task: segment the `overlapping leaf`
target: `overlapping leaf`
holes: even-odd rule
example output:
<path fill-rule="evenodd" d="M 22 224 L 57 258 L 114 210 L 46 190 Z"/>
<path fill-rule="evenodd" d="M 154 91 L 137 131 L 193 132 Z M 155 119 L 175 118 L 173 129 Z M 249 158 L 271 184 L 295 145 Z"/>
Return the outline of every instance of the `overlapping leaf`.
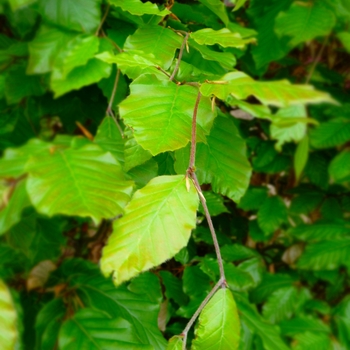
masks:
<path fill-rule="evenodd" d="M 179 336 L 175 336 L 171 338 L 170 337 L 166 350 L 182 350 L 183 348 L 183 337 Z"/>
<path fill-rule="evenodd" d="M 309 41 L 319 36 L 324 36 L 329 34 L 336 22 L 336 19 L 332 11 L 331 11 L 321 2 L 317 2 L 313 3 L 309 2 L 294 2 L 287 11 L 279 14 L 276 19 L 275 29 L 278 34 L 290 37 L 289 46 L 294 47 L 300 43 Z"/>
<path fill-rule="evenodd" d="M 222 117 L 218 117 L 215 122 L 210 134 L 207 138 L 207 144 L 197 144 L 196 168 L 199 181 L 202 183 L 211 183 L 213 191 L 229 197 L 235 201 L 239 201 L 245 192 L 248 186 L 251 172 L 251 168 L 246 156 L 246 148 L 245 143 L 238 134 L 238 131 L 231 120 Z M 187 170 L 189 155 L 189 148 L 176 152 L 176 157 L 177 161 L 175 165 L 176 169 L 179 173 L 183 173 Z M 232 151 L 227 153 L 227 146 Z"/>
<path fill-rule="evenodd" d="M 132 349 L 142 349 L 149 350 L 153 348 L 151 346 L 143 345 L 138 343 L 138 339 L 129 322 L 121 318 L 112 318 L 104 313 L 93 309 L 85 308 L 75 313 L 73 317 L 65 322 L 60 329 L 59 338 L 59 347 L 63 350 L 73 350 L 78 346 L 82 348 L 98 349 L 105 348 L 111 348 L 127 350 Z"/>
<path fill-rule="evenodd" d="M 220 82 L 205 83 L 201 86 L 200 90 L 204 96 L 209 96 L 214 95 L 221 99 L 225 100 L 230 95 L 231 95 L 238 99 L 245 99 L 252 95 L 258 99 L 264 104 L 282 107 L 294 104 L 308 103 L 335 102 L 327 93 L 316 91 L 312 86 L 304 85 L 292 85 L 286 80 L 267 82 L 256 81 L 244 73 L 236 71 L 227 74 L 222 78 Z"/>
<path fill-rule="evenodd" d="M 3 350 L 12 350 L 16 348 L 19 344 L 17 344 L 19 337 L 17 325 L 17 314 L 13 300 L 10 292 L 8 288 L 4 282 L 0 278 L 0 307 L 1 311 L 0 316 L 0 323 L 1 327 L 0 336 L 0 343 Z"/>
<path fill-rule="evenodd" d="M 187 193 L 184 175 L 168 176 L 156 177 L 146 186 L 135 193 L 125 212 L 125 216 L 114 224 L 114 231 L 103 251 L 103 256 L 101 260 L 101 269 L 105 275 L 113 274 L 113 280 L 117 285 L 124 281 L 129 279 L 142 272 L 160 264 L 174 255 L 187 244 L 190 235 L 191 229 L 195 227 L 195 221 L 198 199 L 195 189 L 192 185 Z"/>
<path fill-rule="evenodd" d="M 126 124 L 133 128 L 136 141 L 145 149 L 150 151 L 153 155 L 170 150 L 175 150 L 185 146 L 191 138 L 192 117 L 198 90 L 194 87 L 186 85 L 178 85 L 166 80 L 161 81 L 151 74 L 150 76 L 142 76 L 134 81 L 131 85 L 131 93 L 129 97 L 120 104 L 120 113 Z M 198 110 L 198 141 L 205 141 L 205 134 L 209 133 L 215 115 L 211 110 L 211 104 L 209 98 L 202 98 Z"/>
<path fill-rule="evenodd" d="M 124 141 L 122 137 L 121 132 L 117 126 L 115 120 L 111 117 L 106 116 L 102 122 L 99 127 L 96 135 L 93 141 L 97 144 L 103 149 L 112 153 L 121 165 L 124 163 Z"/>
<path fill-rule="evenodd" d="M 350 238 L 348 237 L 343 239 L 333 240 L 326 240 L 307 245 L 305 250 L 301 257 L 298 261 L 298 266 L 302 269 L 317 270 L 333 270 L 339 267 L 348 263 L 348 257 L 350 253 Z"/>
<path fill-rule="evenodd" d="M 27 181 L 27 188 L 30 199 L 38 211 L 50 216 L 60 213 L 64 214 L 82 216 L 91 216 L 96 222 L 103 218 L 110 218 L 122 213 L 124 207 L 129 200 L 132 192 L 132 182 L 125 180 L 121 167 L 115 158 L 109 153 L 104 151 L 96 145 L 87 145 L 77 150 L 69 149 L 62 151 L 54 151 L 52 155 L 49 151 L 44 154 L 32 157 L 28 164 L 29 177 Z"/>
<path fill-rule="evenodd" d="M 344 150 L 344 151 L 337 155 L 331 162 L 329 166 L 329 172 L 331 176 L 334 180 L 335 182 L 340 183 L 348 181 L 350 181 L 350 151 L 348 150 Z"/>
<path fill-rule="evenodd" d="M 240 330 L 240 323 L 235 301 L 229 289 L 224 288 L 217 291 L 212 298 L 204 308 L 200 314 L 197 327 L 195 331 L 195 336 L 191 349 L 195 350 L 210 349 L 224 350 L 229 349 L 236 350 L 239 344 Z"/>
<path fill-rule="evenodd" d="M 205 28 L 192 33 L 190 35 L 191 38 L 201 45 L 213 45 L 218 44 L 224 47 L 231 47 L 242 48 L 249 43 L 255 42 L 254 38 L 247 39 L 243 39 L 240 34 L 236 33 L 232 33 L 229 29 L 225 28 L 216 31 L 210 28 Z"/>
<path fill-rule="evenodd" d="M 62 26 L 70 30 L 75 30 L 81 32 L 93 33 L 97 28 L 100 22 L 101 14 L 101 0 L 77 0 L 73 1 L 69 0 L 39 0 L 39 8 L 41 13 L 47 21 L 57 25 Z"/>
<path fill-rule="evenodd" d="M 126 1 L 122 0 L 110 0 L 110 3 L 115 6 L 120 8 L 124 11 L 126 11 L 132 14 L 137 16 L 141 16 L 145 14 L 160 16 L 165 16 L 171 13 L 168 9 L 161 10 L 160 11 L 156 4 L 152 4 L 152 3 L 148 1 L 145 3 L 143 3 L 139 0 L 130 0 Z"/>
<path fill-rule="evenodd" d="M 173 31 L 164 27 L 156 25 L 145 25 L 140 28 L 132 35 L 128 37 L 124 45 L 124 50 L 128 51 L 131 50 L 138 50 L 143 52 L 147 55 L 148 54 L 154 55 L 156 61 L 162 68 L 167 69 L 169 68 L 173 60 L 176 49 L 180 48 L 183 39 Z"/>

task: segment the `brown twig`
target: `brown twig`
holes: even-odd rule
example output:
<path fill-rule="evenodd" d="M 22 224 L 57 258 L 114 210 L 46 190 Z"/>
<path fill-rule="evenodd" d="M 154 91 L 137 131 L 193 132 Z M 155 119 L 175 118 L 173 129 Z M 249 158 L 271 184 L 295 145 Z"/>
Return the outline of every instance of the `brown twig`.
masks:
<path fill-rule="evenodd" d="M 95 33 L 95 36 L 98 36 L 99 33 L 102 27 L 102 26 L 106 19 L 110 8 L 110 4 L 108 3 L 106 10 L 102 19 Z"/>
<path fill-rule="evenodd" d="M 199 90 L 197 97 L 194 108 L 192 121 L 191 140 L 191 149 L 190 153 L 189 170 L 190 168 L 193 173 L 195 170 L 195 166 L 196 146 L 196 133 L 197 117 L 198 109 L 201 97 L 201 94 Z"/>

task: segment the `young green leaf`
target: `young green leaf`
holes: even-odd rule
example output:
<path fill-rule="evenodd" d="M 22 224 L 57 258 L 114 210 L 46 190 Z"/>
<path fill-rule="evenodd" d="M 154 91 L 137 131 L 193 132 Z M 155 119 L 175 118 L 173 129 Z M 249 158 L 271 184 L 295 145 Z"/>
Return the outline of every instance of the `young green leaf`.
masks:
<path fill-rule="evenodd" d="M 132 181 L 126 181 L 120 165 L 113 156 L 96 145 L 87 145 L 79 149 L 54 150 L 51 155 L 49 151 L 31 158 L 27 165 L 29 176 L 27 183 L 27 191 L 33 204 L 39 212 L 51 216 L 59 213 L 84 217 L 91 216 L 96 223 L 103 218 L 111 218 L 122 213 L 126 204 L 129 200 L 132 192 Z"/>
<path fill-rule="evenodd" d="M 181 336 L 173 336 L 171 339 L 170 337 L 166 350 L 182 350 L 183 348 L 183 337 Z"/>
<path fill-rule="evenodd" d="M 201 45 L 213 45 L 218 44 L 224 47 L 228 47 L 243 48 L 246 44 L 250 43 L 255 42 L 254 38 L 247 39 L 243 39 L 240 34 L 236 33 L 232 33 L 229 29 L 225 28 L 217 31 L 209 28 L 205 28 L 192 33 L 190 35 L 191 38 Z"/>
<path fill-rule="evenodd" d="M 187 192 L 184 175 L 177 176 L 166 176 L 156 177 L 143 188 L 135 193 L 125 212 L 125 216 L 114 223 L 114 231 L 103 251 L 101 262 L 101 269 L 105 275 L 113 274 L 114 283 L 118 285 L 142 272 L 160 264 L 174 256 L 177 252 L 187 244 L 191 231 L 195 226 L 196 211 L 198 206 L 198 197 L 194 186 Z"/>
<path fill-rule="evenodd" d="M 220 350 L 234 350 L 238 349 L 240 334 L 240 322 L 235 301 L 229 289 L 225 288 L 218 290 L 202 311 L 199 317 L 198 324 L 195 333 L 195 339 L 193 340 L 191 350 L 197 350 L 211 349 Z"/>
<path fill-rule="evenodd" d="M 127 38 L 123 49 L 127 51 L 133 50 L 137 50 L 145 53 L 154 55 L 156 63 L 165 69 L 169 68 L 173 60 L 176 49 L 180 48 L 182 42 L 182 38 L 171 30 L 167 28 L 157 25 L 145 25 L 140 28 L 132 35 Z"/>
<path fill-rule="evenodd" d="M 344 150 L 344 151 L 338 154 L 331 162 L 329 166 L 329 173 L 336 183 L 339 183 L 346 182 L 350 181 L 350 151 L 348 150 Z"/>
<path fill-rule="evenodd" d="M 145 14 L 152 15 L 161 16 L 163 17 L 171 13 L 170 11 L 165 9 L 160 11 L 156 4 L 152 4 L 152 3 L 148 1 L 145 3 L 143 3 L 139 0 L 130 0 L 126 1 L 122 0 L 110 0 L 110 3 L 115 6 L 120 8 L 124 11 L 126 11 L 132 14 L 137 16 L 141 16 Z"/>
<path fill-rule="evenodd" d="M 307 135 L 305 135 L 303 139 L 298 144 L 294 158 L 294 165 L 296 180 L 298 181 L 304 169 L 308 159 L 309 151 L 309 139 Z"/>
<path fill-rule="evenodd" d="M 219 82 L 210 82 L 202 84 L 200 90 L 204 96 L 209 96 L 214 95 L 223 100 L 225 100 L 230 94 L 237 99 L 245 99 L 251 95 L 255 96 L 258 99 L 264 104 L 282 107 L 294 104 L 309 103 L 334 102 L 334 100 L 326 93 L 315 90 L 312 86 L 306 85 L 292 85 L 289 81 L 285 80 L 266 82 L 256 81 L 244 73 L 236 71 L 227 74 L 221 78 Z"/>
<path fill-rule="evenodd" d="M 150 151 L 152 155 L 156 155 L 162 152 L 175 150 L 184 147 L 189 141 L 191 136 L 192 117 L 198 90 L 195 87 L 186 85 L 177 85 L 169 81 L 160 81 L 153 75 L 137 78 L 131 85 L 131 93 L 129 97 L 120 104 L 120 113 L 126 124 L 133 128 L 136 141 L 145 149 Z M 215 115 L 211 110 L 211 104 L 209 98 L 202 98 L 198 110 L 198 132 L 197 136 L 199 141 L 205 141 L 205 134 L 209 133 Z M 148 122 L 152 119 L 152 123 Z"/>
<path fill-rule="evenodd" d="M 19 344 L 17 344 L 19 337 L 17 323 L 17 314 L 13 300 L 10 291 L 4 282 L 0 278 L 0 310 L 1 308 L 0 319 L 1 328 L 0 337 L 0 343 L 3 350 L 12 350 L 16 348 Z"/>

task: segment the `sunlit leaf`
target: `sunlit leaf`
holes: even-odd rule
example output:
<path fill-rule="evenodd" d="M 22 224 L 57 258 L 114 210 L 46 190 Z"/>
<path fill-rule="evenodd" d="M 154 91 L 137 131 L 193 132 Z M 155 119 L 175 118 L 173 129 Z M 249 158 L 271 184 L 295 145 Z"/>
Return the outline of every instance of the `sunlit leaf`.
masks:
<path fill-rule="evenodd" d="M 247 0 L 238 0 L 235 2 L 235 6 L 233 11 L 237 11 L 238 10 L 245 4 Z"/>
<path fill-rule="evenodd" d="M 190 35 L 191 38 L 201 45 L 213 45 L 218 44 L 224 47 L 231 47 L 242 48 L 249 43 L 256 41 L 252 38 L 250 39 L 242 39 L 241 35 L 237 33 L 232 33 L 229 29 L 225 28 L 217 31 L 209 28 L 205 28 L 192 33 Z"/>
<path fill-rule="evenodd" d="M 120 104 L 120 113 L 126 124 L 133 128 L 136 141 L 145 149 L 150 151 L 153 155 L 170 150 L 175 150 L 185 146 L 189 141 L 191 137 L 192 116 L 197 96 L 197 90 L 195 87 L 186 85 L 177 85 L 169 81 L 161 81 L 152 76 L 142 76 L 130 85 L 131 93 L 127 99 Z M 211 110 L 211 104 L 209 98 L 202 98 L 198 110 L 198 140 L 205 141 L 205 134 L 209 133 L 215 115 Z M 148 122 L 152 118 L 152 123 Z"/>
<path fill-rule="evenodd" d="M 103 256 L 101 260 L 101 269 L 105 275 L 113 274 L 113 279 L 116 285 L 135 276 L 141 272 L 149 269 L 162 263 L 173 256 L 187 244 L 190 235 L 191 229 L 195 227 L 195 220 L 198 203 L 198 197 L 193 185 L 187 193 L 184 175 L 168 176 L 156 177 L 143 188 L 135 193 L 131 201 L 125 210 L 125 216 L 114 223 L 114 231 L 103 251 Z"/>
<path fill-rule="evenodd" d="M 0 307 L 1 311 L 0 316 L 0 323 L 1 327 L 0 336 L 0 340 L 1 346 L 3 350 L 12 350 L 17 348 L 18 344 L 17 344 L 19 336 L 18 332 L 17 321 L 17 313 L 15 307 L 14 302 L 9 289 L 4 282 L 0 278 Z"/>
<path fill-rule="evenodd" d="M 171 13 L 171 12 L 165 9 L 160 11 L 156 4 L 152 4 L 152 3 L 148 1 L 144 3 L 143 3 L 139 0 L 130 0 L 126 1 L 122 0 L 110 0 L 110 3 L 115 6 L 120 8 L 124 11 L 130 12 L 132 14 L 137 16 L 141 16 L 145 14 L 160 16 L 165 16 Z"/>
<path fill-rule="evenodd" d="M 238 349 L 240 330 L 240 323 L 235 301 L 229 289 L 224 288 L 218 290 L 201 312 L 195 332 L 195 337 L 191 349 L 195 350 L 208 349 L 213 349 L 222 350 L 230 349 L 234 350 Z"/>
<path fill-rule="evenodd" d="M 309 139 L 307 135 L 305 135 L 298 145 L 296 151 L 294 158 L 294 166 L 296 179 L 299 180 L 300 177 L 304 169 L 307 162 L 309 151 Z"/>
<path fill-rule="evenodd" d="M 135 33 L 128 37 L 124 45 L 124 50 L 138 50 L 143 52 L 146 54 L 150 54 L 154 55 L 156 61 L 162 68 L 167 69 L 169 68 L 173 60 L 176 49 L 180 48 L 183 39 L 173 31 L 165 27 L 162 27 L 158 25 L 145 25 L 138 29 L 137 29 Z"/>
<path fill-rule="evenodd" d="M 123 213 L 124 207 L 129 200 L 132 190 L 132 182 L 125 180 L 121 167 L 115 158 L 109 153 L 104 151 L 96 145 L 87 145 L 77 150 L 69 149 L 62 151 L 45 152 L 44 154 L 32 157 L 29 162 L 27 168 L 29 175 L 27 182 L 27 191 L 32 202 L 38 211 L 50 216 L 60 213 L 85 217 L 90 216 L 97 222 L 103 218 L 111 218 L 119 214 Z"/>
<path fill-rule="evenodd" d="M 220 0 L 199 0 L 200 2 L 213 12 L 216 16 L 220 18 L 225 25 L 226 25 L 229 23 L 229 19 L 224 5 Z"/>
<path fill-rule="evenodd" d="M 179 336 L 175 336 L 171 338 L 170 337 L 166 350 L 182 350 L 183 348 L 183 337 Z"/>
<path fill-rule="evenodd" d="M 311 86 L 307 85 L 292 85 L 288 80 L 272 81 L 268 82 L 256 81 L 244 73 L 239 71 L 226 74 L 221 80 L 220 82 L 204 83 L 200 89 L 203 95 L 208 96 L 214 95 L 221 99 L 225 100 L 230 94 L 238 99 L 245 99 L 251 95 L 255 96 L 258 99 L 264 104 L 277 106 L 281 107 L 293 104 L 310 103 L 331 102 L 335 101 L 326 93 L 317 91 Z"/>
<path fill-rule="evenodd" d="M 348 150 L 344 150 L 344 151 L 337 155 L 331 162 L 329 166 L 329 171 L 330 175 L 334 180 L 336 183 L 340 183 L 348 181 L 350 181 L 350 151 Z"/>

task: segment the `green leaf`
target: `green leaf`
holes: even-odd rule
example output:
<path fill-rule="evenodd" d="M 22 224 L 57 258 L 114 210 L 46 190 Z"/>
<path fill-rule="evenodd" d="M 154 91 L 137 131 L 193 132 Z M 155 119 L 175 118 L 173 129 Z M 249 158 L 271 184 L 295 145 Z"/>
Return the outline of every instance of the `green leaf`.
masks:
<path fill-rule="evenodd" d="M 173 60 L 176 49 L 180 48 L 183 39 L 173 31 L 164 27 L 157 25 L 145 25 L 140 28 L 132 35 L 128 37 L 124 45 L 124 50 L 128 51 L 137 50 L 144 52 L 146 54 L 154 54 L 155 60 L 162 68 L 167 69 L 169 68 Z"/>
<path fill-rule="evenodd" d="M 224 47 L 230 47 L 243 48 L 246 44 L 250 43 L 255 42 L 254 38 L 247 39 L 243 39 L 240 34 L 236 33 L 232 33 L 229 29 L 225 28 L 216 31 L 210 28 L 206 28 L 197 31 L 190 34 L 190 37 L 200 45 L 213 45 L 218 44 Z"/>
<path fill-rule="evenodd" d="M 280 40 L 275 31 L 274 28 L 275 19 L 280 12 L 288 9 L 290 5 L 290 0 L 270 0 L 269 2 L 255 1 L 250 1 L 250 6 L 248 11 L 249 19 L 255 24 L 255 28 L 257 32 L 257 45 L 252 48 L 252 53 L 257 69 L 260 69 L 268 64 L 268 63 L 279 60 L 287 54 L 289 50 L 286 40 Z"/>
<path fill-rule="evenodd" d="M 139 188 L 146 186 L 148 182 L 158 175 L 158 163 L 153 159 L 151 159 L 146 162 L 131 169 L 127 173 L 135 183 L 135 185 Z"/>
<path fill-rule="evenodd" d="M 336 34 L 338 38 L 341 42 L 348 53 L 350 53 L 350 33 L 348 32 L 341 32 Z"/>
<path fill-rule="evenodd" d="M 197 90 L 195 87 L 186 85 L 177 85 L 169 81 L 161 81 L 153 76 L 142 76 L 134 81 L 130 86 L 131 90 L 130 96 L 120 104 L 120 113 L 126 124 L 133 128 L 136 141 L 145 149 L 150 151 L 154 155 L 167 151 L 174 150 L 184 147 L 191 138 L 192 116 L 197 94 Z M 205 141 L 205 134 L 209 133 L 215 115 L 211 110 L 211 104 L 209 98 L 202 98 L 199 105 L 198 112 L 198 132 L 197 136 L 199 141 Z M 153 122 L 149 123 L 150 118 Z"/>
<path fill-rule="evenodd" d="M 152 180 L 142 189 L 137 191 L 125 211 L 125 216 L 114 223 L 114 231 L 103 251 L 101 262 L 101 269 L 105 275 L 113 274 L 113 280 L 116 285 L 135 276 L 141 272 L 149 269 L 160 264 L 174 256 L 177 252 L 187 244 L 191 231 L 195 226 L 196 211 L 198 206 L 198 196 L 193 185 L 187 192 L 184 175 L 168 176 L 157 177 Z"/>
<path fill-rule="evenodd" d="M 148 151 L 144 149 L 137 143 L 131 130 L 130 129 L 126 129 L 125 131 L 125 135 L 127 138 L 125 142 L 124 154 L 125 162 L 124 168 L 127 171 L 135 167 L 144 163 L 150 159 L 152 158 L 152 154 Z"/>
<path fill-rule="evenodd" d="M 321 333 L 329 333 L 330 331 L 329 327 L 325 323 L 318 319 L 312 317 L 308 317 L 302 316 L 304 317 L 298 317 L 288 320 L 282 321 L 280 324 L 281 330 L 283 335 L 293 336 L 297 334 L 302 333 L 306 331 Z"/>
<path fill-rule="evenodd" d="M 263 306 L 262 313 L 264 317 L 272 323 L 278 323 L 283 320 L 291 317 L 295 311 L 298 305 L 298 301 L 300 297 L 297 289 L 293 286 L 289 286 L 287 287 L 281 288 L 274 291 L 269 297 L 267 301 Z"/>
<path fill-rule="evenodd" d="M 54 64 L 55 76 L 59 76 L 64 80 L 70 72 L 76 67 L 83 66 L 92 58 L 99 48 L 99 39 L 95 36 L 83 34 L 77 36 L 73 39 L 67 43 L 67 45 L 60 50 L 55 60 Z"/>
<path fill-rule="evenodd" d="M 228 245 L 224 245 L 221 249 L 221 253 L 224 260 L 229 261 L 235 261 L 248 259 L 257 255 L 257 253 L 253 250 L 243 245 L 237 244 L 226 244 Z"/>
<path fill-rule="evenodd" d="M 295 340 L 296 346 L 292 348 L 294 349 L 292 350 L 327 350 L 331 349 L 330 338 L 327 334 L 323 333 L 315 333 L 307 331 L 307 332 L 302 333 L 295 336 Z"/>
<path fill-rule="evenodd" d="M 278 151 L 282 151 L 282 145 L 287 142 L 292 142 L 290 141 L 298 142 L 302 140 L 306 133 L 307 127 L 305 122 L 298 121 L 302 118 L 306 119 L 307 115 L 305 106 L 299 105 L 295 105 L 280 109 L 274 116 L 270 128 L 271 137 L 277 141 L 275 146 Z"/>
<path fill-rule="evenodd" d="M 309 151 L 309 139 L 307 135 L 305 135 L 298 145 L 294 156 L 294 167 L 296 180 L 298 181 L 306 165 L 308 159 Z"/>
<path fill-rule="evenodd" d="M 278 327 L 272 325 L 263 319 L 251 305 L 245 301 L 236 298 L 237 307 L 240 313 L 241 318 L 246 324 L 252 333 L 258 334 L 262 341 L 264 346 L 264 350 L 277 350 L 275 349 L 284 350 L 289 350 L 289 348 L 284 342 L 280 336 Z"/>
<path fill-rule="evenodd" d="M 229 23 L 229 19 L 224 5 L 220 0 L 199 0 L 200 2 L 213 12 L 216 16 L 220 18 L 225 25 L 226 25 Z"/>
<path fill-rule="evenodd" d="M 113 156 L 96 145 L 87 145 L 79 149 L 55 150 L 52 155 L 48 151 L 41 155 L 33 156 L 27 164 L 29 175 L 27 182 L 27 191 L 33 204 L 39 212 L 51 216 L 58 214 L 76 215 L 84 217 L 91 216 L 96 223 L 103 218 L 111 218 L 119 214 L 123 213 L 124 207 L 129 200 L 132 192 L 132 182 L 126 181 L 120 165 Z"/>
<path fill-rule="evenodd" d="M 1 328 L 0 335 L 0 340 L 1 346 L 3 350 L 12 350 L 17 348 L 19 344 L 17 343 L 19 337 L 17 325 L 17 314 L 13 299 L 9 289 L 4 282 L 0 278 L 0 310 L 1 308 L 0 319 Z"/>
<path fill-rule="evenodd" d="M 38 0 L 9 0 L 9 3 L 12 9 L 12 11 L 15 11 L 23 7 L 25 7 L 37 1 Z"/>
<path fill-rule="evenodd" d="M 49 302 L 42 307 L 37 316 L 35 321 L 36 341 L 37 346 L 38 350 L 53 349 L 57 341 L 59 331 L 61 322 L 63 322 L 66 311 L 65 305 L 62 299 L 58 298 L 59 299 L 54 299 Z"/>
<path fill-rule="evenodd" d="M 135 79 L 144 74 L 153 74 L 157 76 L 161 79 L 164 78 L 164 74 L 159 71 L 156 67 L 157 65 L 157 61 L 153 54 L 145 54 L 141 51 L 127 51 L 129 52 L 124 52 L 114 55 L 109 52 L 104 52 L 96 55 L 95 57 L 101 60 L 110 64 L 114 63 L 118 64 L 118 68 L 131 79 Z"/>
<path fill-rule="evenodd" d="M 166 350 L 182 350 L 183 348 L 183 337 L 181 336 L 173 336 L 171 339 L 170 337 Z"/>
<path fill-rule="evenodd" d="M 111 66 L 108 64 L 96 58 L 93 58 L 88 61 L 86 65 L 77 67 L 72 70 L 65 78 L 62 78 L 62 74 L 56 70 L 52 73 L 50 84 L 51 88 L 54 93 L 54 97 L 56 98 L 70 91 L 79 89 L 84 86 L 93 84 L 100 81 L 101 79 L 109 77 L 111 73 Z"/>
<path fill-rule="evenodd" d="M 225 205 L 224 206 L 223 197 L 210 191 L 203 191 L 203 194 L 206 200 L 206 203 L 208 207 L 211 217 L 219 215 L 223 213 L 227 213 L 229 212 Z M 199 212 L 203 214 L 205 214 L 204 210 L 201 204 L 200 204 L 199 208 Z"/>
<path fill-rule="evenodd" d="M 225 264 L 224 267 L 226 279 L 226 281 L 230 289 L 234 291 L 247 291 L 254 287 L 254 281 L 251 275 L 247 272 L 236 267 L 235 265 L 231 264 Z"/>
<path fill-rule="evenodd" d="M 320 149 L 329 148 L 342 145 L 350 140 L 350 120 L 343 118 L 336 118 L 328 122 L 322 123 L 310 132 L 310 142 L 313 147 Z"/>
<path fill-rule="evenodd" d="M 85 308 L 75 313 L 73 317 L 64 323 L 61 328 L 59 334 L 59 345 L 60 349 L 65 350 L 76 349 L 78 343 L 80 348 L 99 349 L 106 348 L 127 350 L 132 349 L 152 349 L 152 346 L 143 345 L 139 343 L 136 335 L 131 327 L 130 323 L 121 318 L 112 318 L 104 313 L 93 309 Z"/>
<path fill-rule="evenodd" d="M 160 16 L 164 17 L 165 16 L 171 13 L 168 9 L 161 10 L 160 11 L 156 4 L 152 4 L 152 3 L 148 1 L 146 3 L 142 3 L 140 0 L 130 0 L 126 1 L 122 0 L 110 0 L 110 3 L 115 6 L 120 8 L 124 11 L 131 13 L 132 15 L 141 16 L 145 14 Z"/>
<path fill-rule="evenodd" d="M 97 28 L 100 22 L 101 12 L 101 0 L 38 0 L 39 4 L 39 9 L 44 18 L 55 25 L 62 26 L 70 30 L 81 32 L 93 33 Z"/>
<path fill-rule="evenodd" d="M 236 350 L 238 347 L 240 335 L 240 324 L 236 304 L 232 295 L 229 289 L 224 288 L 218 290 L 201 312 L 195 332 L 195 336 L 191 349 L 195 350 L 206 349 L 210 349 L 210 348 L 219 350 L 228 349 Z"/>
<path fill-rule="evenodd" d="M 350 237 L 345 238 L 340 240 L 328 240 L 317 242 L 312 244 L 308 244 L 304 252 L 298 261 L 298 267 L 302 269 L 315 270 L 315 271 L 322 270 L 332 270 L 336 269 L 342 265 L 346 265 L 348 262 L 348 257 L 350 253 Z"/>
<path fill-rule="evenodd" d="M 286 222 L 287 218 L 287 210 L 285 205 L 282 199 L 278 196 L 272 196 L 274 197 L 269 197 L 265 199 L 258 212 L 258 221 L 259 225 L 265 234 L 271 234 L 279 228 L 282 223 Z"/>
<path fill-rule="evenodd" d="M 296 46 L 301 43 L 310 41 L 319 36 L 325 36 L 329 34 L 336 23 L 336 19 L 332 11 L 331 11 L 321 2 L 310 3 L 308 2 L 294 2 L 286 12 L 282 12 L 277 16 L 275 24 L 275 30 L 278 35 L 291 37 L 288 44 L 292 47 Z"/>
<path fill-rule="evenodd" d="M 265 273 L 263 277 L 262 281 L 259 285 L 251 294 L 251 299 L 254 303 L 259 304 L 266 300 L 275 290 L 281 289 L 288 288 L 292 286 L 293 281 L 292 277 L 286 274 L 276 273 L 278 274 L 269 274 Z"/>
<path fill-rule="evenodd" d="M 159 302 L 155 302 L 153 296 L 151 300 L 148 295 L 154 293 L 155 285 L 154 280 L 158 281 L 157 277 L 151 274 L 146 274 L 147 280 L 142 276 L 136 278 L 132 282 L 137 288 L 124 285 L 115 288 L 111 280 L 103 277 L 100 273 L 97 266 L 82 260 L 66 260 L 63 266 L 67 277 L 71 275 L 72 271 L 75 271 L 75 277 L 69 280 L 71 285 L 76 289 L 84 304 L 95 309 L 106 312 L 113 318 L 122 317 L 134 326 L 140 341 L 144 344 L 151 344 L 155 350 L 162 350 L 166 347 L 166 342 L 159 330 L 157 323 L 159 311 Z M 141 285 L 136 281 L 141 277 L 143 282 Z"/>
<path fill-rule="evenodd" d="M 237 11 L 238 10 L 242 7 L 243 7 L 247 0 L 238 0 L 235 2 L 235 6 L 233 11 Z"/>
<path fill-rule="evenodd" d="M 303 103 L 335 102 L 327 93 L 314 90 L 313 86 L 305 85 L 292 85 L 289 81 L 285 80 L 265 82 L 261 81 L 256 81 L 244 73 L 236 71 L 227 74 L 220 79 L 220 82 L 210 82 L 202 84 L 200 90 L 204 96 L 209 96 L 214 95 L 223 100 L 225 100 L 230 94 L 238 99 L 245 99 L 251 95 L 255 96 L 258 99 L 264 104 L 282 107 L 290 105 L 299 105 Z"/>
<path fill-rule="evenodd" d="M 27 207 L 31 205 L 27 192 L 26 187 L 26 180 L 22 180 L 15 186 L 14 191 L 7 204 L 4 208 L 0 209 L 0 235 L 4 233 L 8 230 L 14 225 L 20 221 L 22 211 Z"/>
<path fill-rule="evenodd" d="M 251 104 L 244 101 L 241 101 L 236 99 L 231 96 L 228 96 L 227 102 L 232 106 L 236 106 L 240 108 L 242 110 L 250 114 L 254 117 L 262 118 L 263 119 L 267 119 L 271 120 L 272 116 L 269 107 L 262 105 Z M 233 114 L 231 110 L 231 114 L 235 115 Z"/>
<path fill-rule="evenodd" d="M 28 45 L 29 47 L 29 60 L 27 68 L 27 74 L 41 74 L 46 73 L 51 71 L 58 54 L 75 36 L 74 34 L 58 29 L 58 28 L 42 25 L 39 30 L 34 40 L 30 41 Z"/>
<path fill-rule="evenodd" d="M 252 187 L 250 186 L 243 197 L 242 198 L 238 206 L 240 208 L 246 211 L 254 210 L 258 210 L 267 198 L 268 194 L 267 188 L 263 187 Z"/>
<path fill-rule="evenodd" d="M 164 284 L 165 288 L 165 294 L 168 299 L 172 299 L 180 305 L 185 305 L 188 300 L 187 296 L 184 293 L 182 289 L 182 280 L 181 280 L 176 277 L 171 273 L 168 271 L 164 270 L 159 272 L 162 279 L 162 283 Z"/>
<path fill-rule="evenodd" d="M 116 124 L 116 122 L 113 117 L 106 116 L 101 123 L 97 131 L 97 133 L 94 139 L 94 143 L 98 145 L 103 149 L 110 152 L 117 159 L 120 164 L 124 165 L 124 140 L 122 137 L 121 132 Z"/>
<path fill-rule="evenodd" d="M 299 225 L 288 232 L 294 236 L 299 240 L 308 241 L 335 240 L 343 238 L 350 235 L 350 228 L 345 225 L 341 223 L 323 222 L 316 222 L 310 225 Z"/>
<path fill-rule="evenodd" d="M 207 60 L 219 62 L 222 66 L 223 67 L 227 69 L 232 69 L 236 62 L 235 56 L 231 53 L 229 52 L 225 52 L 215 51 L 211 49 L 204 45 L 199 45 L 195 40 L 191 39 L 188 41 L 191 48 L 195 48 L 198 52 L 199 51 L 203 58 Z"/>
<path fill-rule="evenodd" d="M 329 166 L 329 173 L 336 183 L 339 183 L 346 182 L 350 181 L 350 151 L 348 150 L 344 150 L 334 158 L 331 162 Z"/>
<path fill-rule="evenodd" d="M 46 90 L 42 77 L 38 76 L 30 76 L 26 75 L 25 68 L 23 65 L 15 65 L 17 66 L 12 66 L 12 68 L 8 70 L 5 76 L 5 96 L 8 104 L 19 103 L 24 97 L 33 96 L 38 96 L 43 95 Z"/>
<path fill-rule="evenodd" d="M 229 197 L 233 200 L 238 202 L 245 192 L 248 186 L 251 173 L 251 168 L 246 156 L 246 147 L 245 142 L 241 138 L 232 120 L 218 116 L 215 121 L 210 134 L 207 138 L 207 144 L 197 143 L 196 169 L 198 178 L 201 183 L 211 183 L 213 191 Z M 187 170 L 189 155 L 189 148 L 175 152 L 176 159 L 175 168 L 178 173 L 183 173 Z M 228 147 L 232 152 L 227 152 Z"/>

